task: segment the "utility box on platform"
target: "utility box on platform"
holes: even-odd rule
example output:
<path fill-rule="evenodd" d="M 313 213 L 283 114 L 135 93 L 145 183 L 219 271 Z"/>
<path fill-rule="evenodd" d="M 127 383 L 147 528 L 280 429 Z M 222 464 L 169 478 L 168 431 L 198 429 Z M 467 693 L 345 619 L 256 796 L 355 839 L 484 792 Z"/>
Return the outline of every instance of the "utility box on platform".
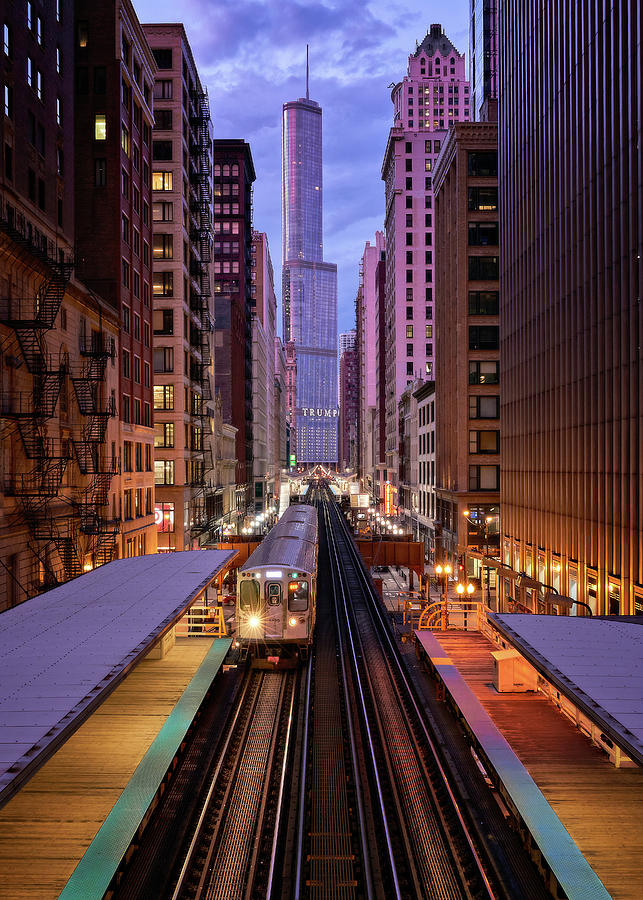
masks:
<path fill-rule="evenodd" d="M 494 686 L 498 692 L 524 692 L 537 690 L 537 672 L 515 649 L 492 651 L 492 655 L 494 659 Z"/>

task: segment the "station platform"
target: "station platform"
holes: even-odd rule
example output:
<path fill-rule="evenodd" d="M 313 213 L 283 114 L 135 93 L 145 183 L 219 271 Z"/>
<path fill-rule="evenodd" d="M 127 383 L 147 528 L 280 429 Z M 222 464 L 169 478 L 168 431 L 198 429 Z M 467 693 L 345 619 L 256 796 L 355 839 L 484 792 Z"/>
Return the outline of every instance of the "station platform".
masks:
<path fill-rule="evenodd" d="M 175 638 L 175 627 L 233 558 L 235 553 L 216 551 L 192 551 L 116 561 L 0 615 L 0 787 L 0 896 L 18 900 L 64 896 L 83 898 L 102 897 L 134 834 L 144 820 L 176 752 L 221 666 L 232 641 L 196 634 Z"/>
<path fill-rule="evenodd" d="M 499 693 L 494 686 L 494 652 L 500 647 L 480 632 L 443 632 L 415 631 L 418 652 L 445 691 L 445 698 L 466 726 L 478 755 L 508 808 L 515 814 L 546 877 L 550 872 L 569 898 L 595 898 L 612 896 L 616 900 L 635 900 L 643 895 L 643 859 L 640 852 L 640 827 L 643 804 L 643 771 L 640 767 L 618 768 L 541 692 Z"/>

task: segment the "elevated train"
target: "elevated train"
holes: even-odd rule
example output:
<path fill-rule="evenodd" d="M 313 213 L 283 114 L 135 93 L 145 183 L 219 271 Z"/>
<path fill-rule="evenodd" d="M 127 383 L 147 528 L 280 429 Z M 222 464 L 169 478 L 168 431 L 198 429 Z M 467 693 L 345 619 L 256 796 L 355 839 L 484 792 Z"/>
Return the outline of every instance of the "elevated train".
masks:
<path fill-rule="evenodd" d="M 318 538 L 317 510 L 312 506 L 300 504 L 290 506 L 239 570 L 237 576 L 237 603 L 236 607 L 237 639 L 242 649 L 242 655 L 250 655 L 255 666 L 296 666 L 299 660 L 307 658 L 313 637 L 316 609 Z"/>

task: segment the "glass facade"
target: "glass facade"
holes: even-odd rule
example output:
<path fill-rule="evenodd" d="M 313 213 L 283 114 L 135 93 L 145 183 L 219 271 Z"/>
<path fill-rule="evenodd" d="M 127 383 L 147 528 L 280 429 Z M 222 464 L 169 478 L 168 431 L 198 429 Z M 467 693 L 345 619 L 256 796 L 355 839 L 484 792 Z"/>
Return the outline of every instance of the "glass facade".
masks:
<path fill-rule="evenodd" d="M 337 462 L 337 274 L 335 265 L 323 262 L 322 197 L 322 115 L 320 106 L 313 101 L 300 99 L 283 105 L 283 167 L 282 171 L 283 235 L 283 285 L 284 340 L 295 343 L 297 362 L 296 401 L 292 415 L 296 429 L 297 462 L 306 464 Z"/>
<path fill-rule="evenodd" d="M 498 47 L 497 0 L 470 0 L 470 81 L 472 100 L 471 118 L 480 121 L 480 110 L 486 98 L 498 98 L 497 71 Z"/>

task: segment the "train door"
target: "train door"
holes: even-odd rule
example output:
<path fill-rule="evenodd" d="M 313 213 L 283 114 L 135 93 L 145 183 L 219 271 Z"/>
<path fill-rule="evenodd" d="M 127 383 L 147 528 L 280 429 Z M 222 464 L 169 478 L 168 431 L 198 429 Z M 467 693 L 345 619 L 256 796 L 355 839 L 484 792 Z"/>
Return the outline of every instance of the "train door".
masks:
<path fill-rule="evenodd" d="M 264 612 L 259 583 L 253 578 L 241 579 L 239 586 L 239 620 L 237 624 L 238 632 L 241 638 L 258 639 L 263 639 Z"/>
<path fill-rule="evenodd" d="M 266 639 L 277 639 L 281 640 L 283 636 L 284 616 L 282 586 L 280 582 L 272 581 L 266 581 L 265 586 L 266 614 L 265 615 L 265 635 Z"/>
<path fill-rule="evenodd" d="M 309 604 L 309 582 L 306 580 L 295 580 L 288 583 L 288 636 L 292 639 L 308 638 Z"/>

